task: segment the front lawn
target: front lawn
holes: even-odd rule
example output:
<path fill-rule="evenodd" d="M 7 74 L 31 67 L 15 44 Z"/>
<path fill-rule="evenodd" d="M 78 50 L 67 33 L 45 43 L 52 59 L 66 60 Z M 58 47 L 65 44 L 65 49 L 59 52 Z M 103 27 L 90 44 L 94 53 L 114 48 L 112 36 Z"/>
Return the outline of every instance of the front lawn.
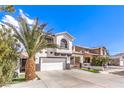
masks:
<path fill-rule="evenodd" d="M 22 75 L 18 75 L 20 76 L 12 80 L 12 84 L 14 84 L 26 81 L 25 76 L 25 74 L 20 74 Z"/>
<path fill-rule="evenodd" d="M 19 75 L 16 79 L 15 77 L 11 82 L 4 84 L 0 84 L 0 87 L 5 86 L 11 84 L 15 84 L 19 83 L 24 82 L 26 81 L 25 76 L 25 74 L 23 74 Z"/>
<path fill-rule="evenodd" d="M 82 70 L 94 73 L 99 73 L 99 70 L 94 69 L 82 68 L 80 69 Z"/>

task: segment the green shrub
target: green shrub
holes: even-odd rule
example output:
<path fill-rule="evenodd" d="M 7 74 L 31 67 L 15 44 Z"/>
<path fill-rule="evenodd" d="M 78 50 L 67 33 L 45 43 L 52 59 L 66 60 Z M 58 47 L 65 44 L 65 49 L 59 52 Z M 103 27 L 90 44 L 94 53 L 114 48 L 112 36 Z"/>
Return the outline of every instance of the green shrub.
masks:
<path fill-rule="evenodd" d="M 0 28 L 0 86 L 4 85 L 12 81 L 14 72 L 16 65 L 17 59 L 18 61 L 19 54 L 18 50 L 19 46 L 17 43 L 17 40 L 11 35 L 11 31 L 10 29 L 6 29 L 3 25 L 1 30 Z"/>
<path fill-rule="evenodd" d="M 93 57 L 92 59 L 91 66 L 102 66 L 106 64 L 107 62 L 108 64 L 109 58 L 108 57 L 96 56 L 98 57 Z"/>
<path fill-rule="evenodd" d="M 6 61 L 0 62 L 1 63 L 2 63 L 0 66 L 0 84 L 1 86 L 11 82 L 13 78 L 13 74 L 15 73 L 13 73 L 15 69 L 15 64 L 12 62 L 8 60 Z"/>

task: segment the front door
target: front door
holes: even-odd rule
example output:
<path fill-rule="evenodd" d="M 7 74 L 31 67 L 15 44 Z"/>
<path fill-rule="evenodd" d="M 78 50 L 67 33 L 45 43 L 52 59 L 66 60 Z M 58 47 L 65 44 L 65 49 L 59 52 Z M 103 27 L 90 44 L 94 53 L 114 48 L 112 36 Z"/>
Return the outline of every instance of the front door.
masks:
<path fill-rule="evenodd" d="M 25 72 L 25 66 L 27 59 L 19 59 L 21 60 L 20 65 L 20 72 Z"/>

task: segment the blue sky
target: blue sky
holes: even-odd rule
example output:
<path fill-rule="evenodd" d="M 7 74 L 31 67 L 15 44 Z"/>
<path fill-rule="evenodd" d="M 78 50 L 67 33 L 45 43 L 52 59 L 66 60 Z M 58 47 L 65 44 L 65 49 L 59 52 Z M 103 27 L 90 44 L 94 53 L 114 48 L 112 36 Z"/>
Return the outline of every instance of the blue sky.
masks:
<path fill-rule="evenodd" d="M 124 6 L 88 6 L 84 5 L 86 6 L 15 6 L 16 10 L 21 9 L 26 13 L 29 14 L 29 17 L 32 18 L 38 17 L 41 23 L 43 22 L 47 22 L 48 24 L 48 28 L 54 28 L 54 31 L 52 32 L 61 32 L 66 31 L 73 35 L 76 39 L 74 42 L 74 45 L 80 45 L 89 47 L 93 47 L 106 46 L 111 54 L 119 53 L 120 52 L 124 52 Z M 10 15 L 15 16 L 18 14 L 18 11 L 15 13 L 10 14 Z M 4 13 L 0 13 L 0 19 L 4 15 L 6 14 Z M 7 14 L 9 14 L 10 13 L 5 13 Z"/>

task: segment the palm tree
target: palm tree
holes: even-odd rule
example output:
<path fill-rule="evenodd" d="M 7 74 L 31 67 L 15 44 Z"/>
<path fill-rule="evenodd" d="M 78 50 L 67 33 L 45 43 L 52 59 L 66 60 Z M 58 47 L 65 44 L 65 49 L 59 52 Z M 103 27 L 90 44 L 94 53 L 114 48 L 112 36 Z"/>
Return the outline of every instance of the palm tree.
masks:
<path fill-rule="evenodd" d="M 5 12 L 15 12 L 15 9 L 13 5 L 0 5 L 0 11 Z"/>
<path fill-rule="evenodd" d="M 47 34 L 44 30 L 47 24 L 43 24 L 39 25 L 38 23 L 38 19 L 37 18 L 35 19 L 34 20 L 33 24 L 31 25 L 28 24 L 27 19 L 22 16 L 20 16 L 18 20 L 17 19 L 19 26 L 19 28 L 15 27 L 14 25 L 10 23 L 6 23 L 6 25 L 12 28 L 15 34 L 14 35 L 23 45 L 28 55 L 28 57 L 25 67 L 25 76 L 26 80 L 32 80 L 36 78 L 35 69 L 35 54 L 40 50 L 47 47 L 48 43 L 47 45 L 47 39 L 46 41 Z"/>

